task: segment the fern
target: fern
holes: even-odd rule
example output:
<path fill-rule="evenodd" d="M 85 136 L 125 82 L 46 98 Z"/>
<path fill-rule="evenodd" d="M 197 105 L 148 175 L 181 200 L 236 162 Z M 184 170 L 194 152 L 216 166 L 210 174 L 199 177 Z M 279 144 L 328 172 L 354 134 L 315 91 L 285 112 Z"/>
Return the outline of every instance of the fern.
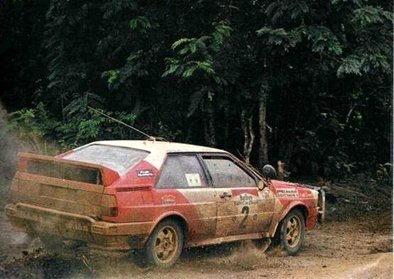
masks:
<path fill-rule="evenodd" d="M 361 69 L 364 62 L 364 59 L 363 59 L 358 56 L 354 55 L 350 55 L 342 60 L 342 62 L 339 67 L 337 71 L 337 75 L 338 77 L 342 77 L 346 74 L 353 74 L 362 76 L 361 75 Z"/>

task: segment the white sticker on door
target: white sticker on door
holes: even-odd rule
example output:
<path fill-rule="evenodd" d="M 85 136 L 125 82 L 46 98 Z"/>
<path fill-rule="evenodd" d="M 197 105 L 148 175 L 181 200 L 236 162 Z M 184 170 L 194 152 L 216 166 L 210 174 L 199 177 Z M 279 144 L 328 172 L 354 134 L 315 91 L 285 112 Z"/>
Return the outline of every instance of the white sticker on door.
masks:
<path fill-rule="evenodd" d="M 201 182 L 200 175 L 197 173 L 186 173 L 185 175 L 188 185 L 188 186 L 192 187 L 197 186 L 201 186 Z"/>

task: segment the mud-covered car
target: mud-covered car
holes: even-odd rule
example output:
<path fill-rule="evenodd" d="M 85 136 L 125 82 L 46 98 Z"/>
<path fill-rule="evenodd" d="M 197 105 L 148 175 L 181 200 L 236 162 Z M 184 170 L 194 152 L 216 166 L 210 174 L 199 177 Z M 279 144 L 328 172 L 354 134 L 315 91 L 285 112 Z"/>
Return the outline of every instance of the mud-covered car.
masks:
<path fill-rule="evenodd" d="M 147 263 L 167 267 L 175 263 L 184 248 L 251 239 L 255 240 L 271 238 L 278 240 L 285 251 L 290 255 L 296 254 L 302 245 L 306 230 L 313 229 L 317 221 L 324 217 L 324 192 L 316 187 L 280 181 L 272 179 L 275 171 L 271 166 L 264 167 L 264 177 L 226 151 L 201 146 L 157 141 L 101 141 L 94 142 L 54 157 L 25 153 L 18 154 L 18 170 L 13 180 L 11 192 L 11 201 L 5 208 L 6 214 L 14 226 L 34 236 L 38 236 L 48 246 L 67 241 L 86 245 L 91 248 L 109 250 L 136 250 Z"/>

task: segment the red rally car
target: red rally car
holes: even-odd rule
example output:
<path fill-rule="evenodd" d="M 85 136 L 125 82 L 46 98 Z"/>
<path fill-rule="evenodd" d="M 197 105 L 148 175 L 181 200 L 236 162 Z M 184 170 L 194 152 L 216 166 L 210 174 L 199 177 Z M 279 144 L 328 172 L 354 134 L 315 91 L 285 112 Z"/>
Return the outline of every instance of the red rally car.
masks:
<path fill-rule="evenodd" d="M 110 250 L 140 250 L 147 263 L 167 267 L 175 263 L 184 247 L 201 246 L 250 239 L 276 238 L 290 256 L 298 252 L 303 242 L 305 231 L 313 229 L 317 221 L 324 219 L 324 192 L 317 187 L 274 180 L 275 170 L 268 165 L 263 169 L 264 177 L 226 151 L 201 146 L 159 141 L 100 141 L 91 143 L 54 157 L 25 153 L 18 154 L 18 170 L 12 183 L 11 202 L 5 208 L 6 214 L 14 226 L 40 238 L 45 245 L 55 242 L 74 241 L 92 248 Z"/>

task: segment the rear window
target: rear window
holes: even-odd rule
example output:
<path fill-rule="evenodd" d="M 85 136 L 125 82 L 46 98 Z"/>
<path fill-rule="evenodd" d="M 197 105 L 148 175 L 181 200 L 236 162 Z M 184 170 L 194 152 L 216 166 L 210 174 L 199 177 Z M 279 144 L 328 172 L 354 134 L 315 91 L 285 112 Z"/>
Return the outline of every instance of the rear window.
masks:
<path fill-rule="evenodd" d="M 140 161 L 144 159 L 150 152 L 134 149 L 114 146 L 100 145 L 90 145 L 85 147 L 78 149 L 71 153 L 64 156 L 63 159 L 73 160 L 101 165 L 116 171 L 119 173 L 123 173 L 130 168 Z"/>

